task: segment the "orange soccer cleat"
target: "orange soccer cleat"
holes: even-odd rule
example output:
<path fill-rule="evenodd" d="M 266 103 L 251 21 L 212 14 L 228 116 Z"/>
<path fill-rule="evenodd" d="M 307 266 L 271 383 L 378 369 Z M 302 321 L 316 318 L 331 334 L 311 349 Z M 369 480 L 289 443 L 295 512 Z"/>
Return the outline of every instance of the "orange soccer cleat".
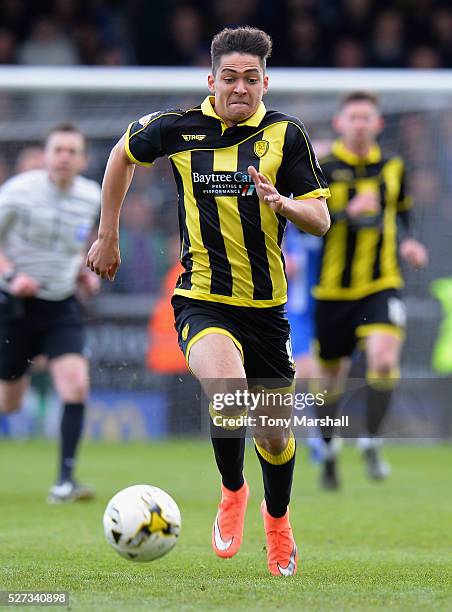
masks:
<path fill-rule="evenodd" d="M 272 575 L 279 576 L 288 576 L 295 575 L 297 571 L 298 557 L 297 547 L 295 543 L 289 519 L 289 509 L 282 518 L 274 518 L 268 512 L 264 500 L 261 506 L 261 511 L 264 521 L 267 543 L 267 561 L 269 570 Z"/>
<path fill-rule="evenodd" d="M 213 526 L 212 533 L 212 546 L 216 554 L 220 557 L 225 558 L 229 558 L 235 555 L 239 550 L 242 541 L 245 515 L 249 494 L 249 488 L 246 480 L 238 491 L 232 491 L 221 485 L 222 497 Z"/>

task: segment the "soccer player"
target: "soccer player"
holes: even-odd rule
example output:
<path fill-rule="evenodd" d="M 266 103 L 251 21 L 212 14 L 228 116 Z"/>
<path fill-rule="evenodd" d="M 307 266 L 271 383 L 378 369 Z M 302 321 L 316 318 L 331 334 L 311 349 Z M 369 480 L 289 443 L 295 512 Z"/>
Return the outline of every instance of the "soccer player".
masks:
<path fill-rule="evenodd" d="M 364 343 L 367 370 L 366 400 L 367 404 L 366 433 L 359 441 L 366 463 L 369 476 L 374 479 L 384 479 L 389 473 L 389 465 L 380 458 L 379 448 L 382 442 L 377 436 L 389 405 L 393 388 L 399 377 L 399 363 L 405 324 L 405 309 L 398 290 L 403 286 L 398 254 L 415 269 L 427 265 L 426 248 L 410 235 L 410 214 L 411 200 L 405 192 L 405 166 L 400 157 L 383 153 L 376 140 L 383 126 L 378 99 L 373 93 L 357 91 L 348 94 L 342 101 L 333 125 L 341 137 L 333 144 L 331 154 L 322 160 L 322 166 L 330 186 L 331 229 L 323 240 L 319 281 L 313 292 L 316 299 L 316 332 L 319 354 L 321 387 L 330 390 L 326 405 L 318 410 L 320 418 L 336 416 L 345 379 L 350 369 L 350 358 L 359 340 Z M 324 488 L 335 489 L 340 485 L 335 462 L 338 446 L 332 438 L 331 428 L 325 427 L 323 431 L 325 446 L 322 480 Z"/>
<path fill-rule="evenodd" d="M 88 362 L 83 355 L 84 331 L 80 307 L 74 294 L 78 285 L 91 295 L 99 289 L 99 278 L 82 267 L 87 239 L 99 214 L 100 202 L 100 188 L 98 184 L 79 175 L 86 166 L 86 144 L 84 136 L 74 125 L 68 123 L 55 126 L 47 136 L 44 153 L 44 169 L 21 173 L 7 181 L 0 190 L 0 411 L 10 413 L 19 409 L 28 384 L 27 372 L 35 356 L 46 355 L 54 386 L 63 404 L 60 451 L 59 474 L 56 484 L 49 489 L 48 501 L 52 503 L 92 498 L 92 490 L 76 482 L 73 476 L 77 448 L 82 432 L 85 405 L 89 384 Z"/>
<path fill-rule="evenodd" d="M 287 289 L 281 245 L 287 219 L 308 232 L 322 236 L 329 228 L 329 215 L 325 200 L 329 192 L 303 124 L 297 119 L 265 108 L 262 99 L 268 88 L 265 62 L 271 51 L 271 38 L 261 30 L 246 27 L 223 30 L 213 38 L 211 49 L 212 72 L 208 77 L 209 96 L 196 108 L 153 112 L 132 123 L 112 152 L 108 162 L 102 190 L 102 208 L 98 239 L 88 252 L 87 265 L 102 277 L 113 280 L 120 263 L 118 240 L 120 208 L 131 181 L 135 164 L 150 166 L 157 157 L 167 155 L 171 162 L 179 195 L 179 216 L 183 272 L 178 280 L 172 300 L 180 344 L 192 373 L 199 379 L 207 396 L 212 400 L 216 393 L 235 387 L 240 392 L 248 391 L 248 381 L 270 379 L 279 390 L 292 390 L 294 371 L 290 348 L 289 325 L 284 311 Z M 295 456 L 295 440 L 289 428 L 279 426 L 267 435 L 255 435 L 255 447 L 263 472 L 265 499 L 261 507 L 267 539 L 267 559 L 270 572 L 275 575 L 294 575 L 297 568 L 297 550 L 290 525 L 288 510 Z M 249 490 L 243 476 L 244 428 L 238 421 L 232 435 L 228 435 L 229 423 L 211 409 L 212 421 L 211 431 L 215 457 L 222 479 L 222 497 L 212 531 L 212 546 L 218 557 L 231 557 L 239 551 Z M 234 415 L 240 419 L 244 408 L 237 405 Z"/>

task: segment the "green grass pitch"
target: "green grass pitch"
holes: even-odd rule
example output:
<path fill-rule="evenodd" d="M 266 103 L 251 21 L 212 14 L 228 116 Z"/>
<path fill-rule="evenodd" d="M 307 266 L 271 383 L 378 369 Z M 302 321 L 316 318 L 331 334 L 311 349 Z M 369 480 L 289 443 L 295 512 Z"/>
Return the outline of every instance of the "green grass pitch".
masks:
<path fill-rule="evenodd" d="M 259 514 L 262 488 L 257 460 L 251 448 L 247 450 L 246 475 L 251 487 L 243 547 L 238 556 L 230 560 L 217 559 L 210 548 L 211 527 L 219 494 L 219 481 L 209 443 L 202 441 L 184 441 L 119 444 L 84 443 L 79 471 L 80 479 L 96 487 L 96 501 L 62 506 L 47 506 L 44 497 L 55 473 L 56 445 L 45 441 L 15 442 L 0 440 L 0 589 L 9 590 L 70 591 L 71 610 L 313 610 L 452 610 L 452 526 L 451 447 L 389 446 L 385 453 L 395 469 L 388 483 L 371 483 L 366 480 L 357 449 L 346 447 L 341 463 L 344 487 L 338 494 L 319 491 L 316 467 L 308 462 L 306 448 L 299 448 L 291 509 L 292 524 L 301 553 L 301 571 L 295 578 L 274 578 L 267 574 L 262 521 Z M 113 494 L 130 484 L 147 483 L 166 489 L 178 502 L 182 515 L 182 534 L 176 547 L 168 556 L 148 564 L 134 564 L 119 557 L 105 542 L 101 522 L 105 505 Z"/>

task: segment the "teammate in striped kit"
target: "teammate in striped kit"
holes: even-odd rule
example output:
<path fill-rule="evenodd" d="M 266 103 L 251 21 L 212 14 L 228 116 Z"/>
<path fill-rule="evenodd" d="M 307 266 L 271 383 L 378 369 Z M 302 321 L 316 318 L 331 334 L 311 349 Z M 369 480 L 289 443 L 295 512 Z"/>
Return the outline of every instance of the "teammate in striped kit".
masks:
<path fill-rule="evenodd" d="M 150 166 L 157 157 L 166 155 L 170 158 L 179 194 L 179 216 L 183 272 L 178 280 L 172 301 L 181 346 L 191 371 L 201 382 L 210 401 L 219 392 L 238 391 L 243 393 L 256 382 L 271 381 L 271 388 L 292 392 L 294 371 L 290 347 L 289 325 L 284 312 L 287 290 L 281 246 L 285 226 L 288 219 L 307 231 L 321 236 L 329 228 L 329 216 L 325 201 L 329 192 L 303 124 L 297 119 L 265 108 L 262 99 L 269 86 L 264 66 L 271 50 L 271 41 L 267 34 L 254 28 L 223 29 L 212 41 L 212 73 L 208 78 L 210 95 L 197 107 L 184 111 L 177 109 L 151 113 L 132 123 L 124 136 L 112 151 L 105 174 L 99 238 L 90 249 L 86 264 L 103 277 L 112 280 L 119 265 L 118 232 L 120 208 L 131 181 L 135 164 Z M 287 576 L 296 573 L 298 555 L 289 520 L 288 508 L 295 457 L 295 441 L 291 429 L 282 427 L 269 432 L 254 432 L 255 447 L 262 469 L 265 493 L 262 509 L 267 539 L 267 562 L 271 574 Z M 215 456 L 222 479 L 222 497 L 212 531 L 212 546 L 218 557 L 233 557 L 240 548 L 249 489 L 243 477 L 245 427 L 238 425 L 229 432 L 231 417 L 218 424 L 216 416 L 210 427 Z M 236 405 L 227 416 L 241 419 L 243 408 Z"/>
<path fill-rule="evenodd" d="M 49 490 L 48 501 L 55 503 L 89 498 L 94 495 L 89 488 L 76 482 L 73 477 L 77 447 L 82 431 L 84 413 L 89 384 L 88 362 L 83 355 L 84 333 L 81 311 L 75 295 L 77 286 L 81 285 L 87 295 L 97 292 L 100 279 L 81 266 L 88 237 L 98 216 L 100 205 L 100 188 L 98 184 L 79 175 L 86 166 L 86 143 L 83 135 L 73 124 L 62 124 L 52 129 L 45 142 L 44 169 L 21 173 L 7 181 L 0 191 L 0 411 L 9 413 L 19 409 L 28 384 L 27 372 L 34 357 L 46 354 L 55 388 L 63 403 L 59 473 L 57 483 Z"/>
<path fill-rule="evenodd" d="M 400 257 L 415 269 L 424 267 L 428 261 L 427 250 L 411 234 L 410 220 L 411 198 L 406 194 L 405 165 L 399 156 L 385 153 L 378 145 L 377 138 L 383 126 L 378 99 L 372 92 L 356 91 L 345 95 L 333 124 L 341 137 L 333 144 L 331 154 L 322 159 L 322 165 L 330 185 L 331 195 L 329 202 L 332 223 L 330 231 L 323 241 L 318 282 L 312 291 L 316 300 L 315 315 L 321 387 L 330 391 L 325 406 L 317 408 L 320 418 L 336 416 L 351 364 L 351 357 L 358 342 L 363 344 L 366 357 L 366 431 L 359 441 L 370 477 L 375 480 L 384 479 L 389 473 L 389 465 L 380 457 L 379 448 L 381 444 L 378 434 L 389 407 L 392 393 L 399 377 L 399 361 L 405 330 L 405 310 L 399 291 L 403 284 L 400 263 Z M 321 482 L 326 489 L 338 489 L 339 482 L 336 466 L 337 447 L 329 426 L 322 430 L 325 444 Z"/>

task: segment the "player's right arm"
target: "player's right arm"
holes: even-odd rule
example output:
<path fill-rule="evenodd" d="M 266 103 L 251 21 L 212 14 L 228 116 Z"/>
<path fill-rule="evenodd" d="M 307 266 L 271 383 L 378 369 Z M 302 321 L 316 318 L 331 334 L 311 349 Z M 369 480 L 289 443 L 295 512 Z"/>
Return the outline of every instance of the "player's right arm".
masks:
<path fill-rule="evenodd" d="M 121 207 L 133 177 L 135 165 L 130 159 L 126 152 L 125 144 L 127 136 L 126 133 L 112 149 L 108 160 L 102 185 L 101 210 L 98 237 L 89 250 L 86 260 L 86 266 L 103 278 L 113 281 L 121 262 L 119 246 L 119 223 Z"/>

